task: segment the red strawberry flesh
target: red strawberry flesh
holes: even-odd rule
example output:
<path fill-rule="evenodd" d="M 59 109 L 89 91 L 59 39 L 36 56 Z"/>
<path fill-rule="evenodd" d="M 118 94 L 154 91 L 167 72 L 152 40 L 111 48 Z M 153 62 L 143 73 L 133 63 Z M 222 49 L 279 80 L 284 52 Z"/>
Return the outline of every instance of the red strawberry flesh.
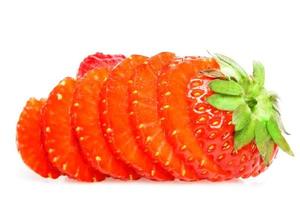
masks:
<path fill-rule="evenodd" d="M 46 178 L 50 177 L 51 178 L 56 178 L 60 176 L 60 172 L 54 167 L 52 165 L 48 159 L 47 154 L 44 148 L 43 143 L 42 137 L 41 116 L 41 109 L 45 104 L 45 100 L 38 100 L 34 98 L 30 98 L 27 102 L 20 116 L 17 127 L 17 141 L 18 149 L 25 164 L 28 166 L 38 174 Z"/>
<path fill-rule="evenodd" d="M 184 180 L 196 180 L 197 177 L 193 169 L 185 164 L 181 158 L 175 153 L 171 145 L 168 141 L 162 128 L 160 118 L 158 111 L 157 96 L 157 86 L 159 74 L 163 68 L 168 66 L 175 58 L 174 53 L 164 52 L 150 58 L 146 64 L 139 66 L 135 68 L 135 73 L 133 77 L 133 83 L 130 89 L 130 97 L 132 117 L 132 121 L 136 129 L 135 133 L 142 148 L 146 150 L 151 157 L 158 162 L 174 176 L 179 179 Z M 139 102 L 135 104 L 132 102 Z"/>
<path fill-rule="evenodd" d="M 129 98 L 128 90 L 129 88 L 128 84 L 132 84 L 131 76 L 132 76 L 135 68 L 147 61 L 147 57 L 136 55 L 134 55 L 122 61 L 111 73 L 106 83 L 106 86 L 101 93 L 102 100 L 100 108 L 101 112 L 101 122 L 108 141 L 113 149 L 117 157 L 119 157 L 125 162 L 134 168 L 141 175 L 147 178 L 155 180 L 171 180 L 172 176 L 162 169 L 162 167 L 154 163 L 152 159 L 142 150 L 138 144 L 129 120 L 128 106 Z"/>
<path fill-rule="evenodd" d="M 82 130 L 75 132 L 83 153 L 91 165 L 92 166 L 102 172 L 112 177 L 126 180 L 131 179 L 135 179 L 138 177 L 134 171 L 119 159 L 114 156 L 112 151 L 105 139 L 101 129 L 99 112 L 100 92 L 104 83 L 108 77 L 108 71 L 103 68 L 97 68 L 87 72 L 84 77 L 78 80 L 76 86 L 71 113 L 72 113 L 72 126 L 76 129 Z"/>
<path fill-rule="evenodd" d="M 78 142 L 73 132 L 74 131 L 81 131 L 78 129 L 73 130 L 71 126 L 71 117 L 70 112 L 73 100 L 73 95 L 76 83 L 74 79 L 70 78 L 65 78 L 53 89 L 49 96 L 46 104 L 43 110 L 43 119 L 44 139 L 45 147 L 48 153 L 49 159 L 54 166 L 59 169 L 61 173 L 66 174 L 70 177 L 81 181 L 85 181 L 89 182 L 102 180 L 106 177 L 103 174 L 89 166 L 83 156 Z"/>

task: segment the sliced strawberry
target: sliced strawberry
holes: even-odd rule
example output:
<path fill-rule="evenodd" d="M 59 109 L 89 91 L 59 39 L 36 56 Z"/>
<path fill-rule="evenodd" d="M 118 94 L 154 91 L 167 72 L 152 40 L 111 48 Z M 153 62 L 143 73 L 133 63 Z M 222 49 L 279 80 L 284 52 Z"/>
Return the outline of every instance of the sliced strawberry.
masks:
<path fill-rule="evenodd" d="M 168 69 L 160 76 L 159 85 L 159 99 L 161 114 L 163 117 L 163 126 L 170 141 L 174 146 L 177 152 L 183 156 L 186 162 L 189 162 L 191 166 L 195 169 L 198 174 L 199 178 L 207 178 L 213 180 L 218 180 L 224 178 L 220 175 L 225 174 L 209 157 L 208 158 L 202 148 L 202 146 L 198 144 L 197 139 L 194 137 L 190 122 L 189 106 L 187 100 L 186 94 L 187 86 L 191 78 L 200 70 L 219 67 L 215 61 L 202 58 L 189 57 L 182 60 L 178 60 L 172 64 L 170 64 Z"/>
<path fill-rule="evenodd" d="M 99 112 L 100 92 L 104 82 L 105 82 L 108 77 L 108 71 L 103 68 L 99 68 L 88 71 L 82 78 L 77 81 L 75 92 L 73 98 L 73 105 L 71 110 L 72 116 L 72 125 L 75 129 L 75 132 L 81 147 L 82 152 L 92 166 L 102 172 L 115 178 L 124 179 L 135 179 L 138 177 L 135 172 L 124 163 L 122 161 L 115 158 L 110 148 L 105 139 L 101 129 Z"/>
<path fill-rule="evenodd" d="M 65 78 L 53 89 L 49 96 L 46 104 L 43 110 L 43 121 L 44 139 L 45 147 L 48 153 L 51 163 L 62 173 L 66 174 L 70 177 L 83 181 L 96 181 L 103 180 L 105 176 L 101 173 L 93 169 L 86 161 L 83 157 L 77 140 L 73 133 L 71 125 L 71 119 L 70 110 L 72 105 L 73 95 L 75 87 L 75 80 L 71 78 Z"/>
<path fill-rule="evenodd" d="M 186 165 L 175 153 L 171 145 L 167 139 L 164 131 L 161 126 L 160 116 L 158 114 L 157 92 L 158 76 L 162 69 L 162 68 L 167 67 L 175 58 L 174 53 L 164 52 L 152 57 L 143 65 L 136 67 L 133 79 L 133 83 L 130 88 L 130 98 L 132 115 L 132 121 L 135 127 L 135 132 L 137 136 L 137 140 L 144 150 L 155 160 L 175 177 L 184 180 L 196 180 L 197 178 L 195 172 L 191 167 Z"/>
<path fill-rule="evenodd" d="M 111 70 L 124 59 L 125 59 L 125 56 L 120 54 L 113 55 L 105 54 L 97 52 L 96 54 L 90 55 L 83 60 L 80 65 L 77 76 L 78 78 L 83 77 L 85 73 L 92 69 L 99 68 L 103 68 L 101 67 Z"/>
<path fill-rule="evenodd" d="M 168 180 L 172 179 L 172 176 L 162 169 L 162 167 L 154 163 L 152 159 L 143 151 L 137 143 L 129 119 L 129 107 L 128 103 L 129 99 L 128 94 L 128 84 L 132 83 L 131 77 L 133 74 L 135 68 L 147 61 L 147 57 L 136 55 L 134 55 L 122 61 L 111 73 L 105 87 L 102 92 L 101 96 L 102 98 L 102 102 L 100 106 L 102 127 L 104 132 L 116 155 L 122 159 L 125 162 L 133 167 L 141 175 L 147 178 L 155 180 Z"/>
<path fill-rule="evenodd" d="M 31 168 L 34 171 L 43 177 L 48 178 L 46 177 L 52 178 L 56 178 L 60 176 L 60 172 L 55 168 L 51 164 L 47 157 L 47 153 L 44 148 L 41 136 L 42 136 L 41 117 L 41 109 L 45 104 L 45 100 L 38 100 L 34 98 L 30 98 L 27 102 L 20 116 L 17 126 L 17 141 L 18 149 L 25 164 Z"/>

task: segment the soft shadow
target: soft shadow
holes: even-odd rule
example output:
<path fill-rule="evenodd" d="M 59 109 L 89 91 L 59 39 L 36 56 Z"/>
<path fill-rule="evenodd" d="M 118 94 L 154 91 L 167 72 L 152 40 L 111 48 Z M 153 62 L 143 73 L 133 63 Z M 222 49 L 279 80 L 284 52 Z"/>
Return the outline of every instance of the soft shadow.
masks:
<path fill-rule="evenodd" d="M 18 177 L 19 177 L 24 180 L 39 183 L 37 182 L 44 183 L 59 182 L 63 182 L 73 184 L 119 184 L 117 185 L 124 184 L 139 184 L 139 183 L 151 185 L 216 185 L 231 184 L 235 185 L 240 184 L 244 184 L 244 180 L 242 179 L 234 179 L 226 181 L 218 182 L 213 182 L 205 180 L 197 181 L 182 181 L 178 180 L 168 181 L 156 181 L 150 180 L 143 178 L 136 180 L 131 181 L 127 181 L 116 179 L 109 177 L 108 176 L 105 180 L 98 182 L 91 183 L 89 182 L 81 182 L 73 179 L 66 176 L 60 176 L 60 177 L 56 179 L 46 178 L 40 176 L 35 173 L 26 170 L 18 173 Z"/>

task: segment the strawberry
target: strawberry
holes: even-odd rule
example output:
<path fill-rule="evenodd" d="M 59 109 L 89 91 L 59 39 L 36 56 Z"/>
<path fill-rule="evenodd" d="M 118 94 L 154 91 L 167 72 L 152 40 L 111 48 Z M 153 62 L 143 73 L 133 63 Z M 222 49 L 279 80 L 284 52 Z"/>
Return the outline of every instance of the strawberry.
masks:
<path fill-rule="evenodd" d="M 96 181 L 103 180 L 105 176 L 88 165 L 87 161 L 83 158 L 80 147 L 71 127 L 71 117 L 70 112 L 72 104 L 75 85 L 75 80 L 71 78 L 65 78 L 53 89 L 49 96 L 43 111 L 43 131 L 45 148 L 46 148 L 50 162 L 62 173 L 67 175 L 75 179 L 83 181 Z M 75 131 L 80 131 L 75 128 Z"/>
<path fill-rule="evenodd" d="M 45 99 L 38 100 L 34 98 L 30 98 L 27 102 L 20 116 L 17 126 L 17 143 L 18 149 L 25 164 L 38 174 L 46 178 L 56 178 L 60 176 L 60 172 L 55 168 L 51 164 L 48 159 L 47 153 L 44 148 L 42 140 L 41 114 L 41 109 L 45 103 Z"/>
<path fill-rule="evenodd" d="M 230 172 L 226 179 L 241 177 L 248 177 L 255 171 L 259 171 L 265 168 L 263 161 L 260 157 L 258 150 L 253 142 L 245 146 L 238 151 L 234 151 L 234 126 L 232 123 L 232 114 L 233 113 L 217 109 L 208 103 L 206 100 L 213 93 L 208 86 L 213 79 L 200 73 L 198 75 L 192 78 L 188 86 L 187 96 L 188 96 L 190 110 L 191 120 L 192 121 L 191 126 L 195 136 L 208 156 L 211 156 L 216 163 L 223 169 Z"/>
<path fill-rule="evenodd" d="M 105 54 L 97 52 L 96 54 L 90 55 L 87 57 L 82 61 L 78 70 L 77 76 L 78 78 L 83 77 L 85 73 L 92 69 L 97 68 L 101 68 L 103 67 L 108 69 L 111 70 L 124 59 L 125 59 L 125 56 L 120 54 L 113 55 L 107 54 Z"/>
<path fill-rule="evenodd" d="M 253 76 L 249 76 L 236 62 L 225 56 L 217 54 L 215 58 L 220 65 L 220 71 L 203 72 L 192 78 L 188 84 L 186 96 L 189 103 L 191 120 L 191 124 L 194 134 L 206 155 L 210 157 L 212 161 L 218 164 L 221 168 L 230 173 L 224 178 L 229 179 L 233 178 L 255 176 L 264 171 L 267 166 L 269 166 L 277 151 L 278 146 L 288 154 L 293 155 L 293 152 L 284 138 L 281 134 L 283 132 L 277 108 L 275 95 L 267 91 L 264 87 L 264 68 L 262 64 L 258 62 L 253 62 Z"/>
<path fill-rule="evenodd" d="M 71 78 L 65 78 L 53 89 L 47 100 L 30 99 L 21 114 L 17 126 L 17 141 L 18 149 L 25 164 L 42 176 L 56 178 L 62 174 L 81 181 L 101 181 L 107 176 L 124 180 L 137 179 L 141 176 L 153 180 L 171 180 L 175 178 L 187 181 L 204 179 L 218 181 L 256 176 L 267 169 L 280 149 L 292 156 L 292 150 L 282 134 L 285 130 L 281 121 L 277 103 L 277 96 L 264 88 L 265 74 L 263 65 L 259 62 L 253 62 L 253 74 L 249 75 L 233 60 L 217 53 L 211 58 L 192 57 L 176 58 L 173 53 L 164 52 L 150 58 L 134 55 L 126 59 L 121 55 L 110 56 L 98 53 L 84 60 L 79 70 L 77 82 Z"/>
<path fill-rule="evenodd" d="M 132 111 L 131 119 L 134 126 L 137 140 L 144 150 L 155 160 L 175 177 L 182 180 L 196 180 L 197 176 L 192 168 L 186 165 L 178 155 L 176 155 L 172 147 L 168 141 L 162 128 L 160 119 L 157 108 L 157 82 L 160 71 L 175 59 L 174 53 L 164 52 L 152 57 L 143 65 L 136 67 L 129 93 L 130 97 L 131 113 Z"/>
<path fill-rule="evenodd" d="M 100 124 L 99 112 L 98 105 L 99 107 L 100 98 L 99 94 L 104 83 L 108 77 L 108 71 L 103 68 L 97 68 L 87 72 L 82 78 L 77 81 L 75 92 L 73 98 L 73 105 L 71 110 L 72 120 L 72 127 L 74 127 L 82 152 L 92 166 L 102 172 L 112 177 L 126 180 L 129 179 L 136 179 L 137 177 L 136 173 L 129 167 L 120 160 L 115 158 L 103 135 Z"/>
<path fill-rule="evenodd" d="M 170 174 L 165 171 L 162 167 L 154 163 L 152 159 L 143 151 L 137 143 L 129 119 L 128 107 L 129 97 L 128 91 L 129 87 L 128 84 L 132 83 L 131 77 L 133 74 L 135 68 L 147 61 L 147 57 L 136 55 L 134 55 L 122 61 L 111 73 L 101 94 L 102 101 L 100 105 L 100 118 L 103 130 L 106 135 L 107 139 L 115 153 L 115 156 L 119 157 L 126 163 L 136 169 L 137 173 L 147 178 L 155 180 L 169 180 L 173 178 Z"/>
<path fill-rule="evenodd" d="M 177 153 L 184 157 L 185 161 L 196 170 L 199 178 L 204 178 L 214 180 L 224 179 L 227 173 L 224 171 L 206 155 L 206 153 L 198 143 L 193 134 L 190 124 L 190 115 L 188 109 L 188 105 L 186 97 L 186 88 L 189 81 L 198 71 L 205 69 L 215 69 L 219 67 L 214 60 L 204 58 L 188 57 L 183 59 L 179 59 L 170 64 L 168 69 L 164 70 L 160 77 L 158 86 L 159 94 L 158 100 L 162 118 L 162 124 L 166 134 L 173 145 L 176 152 Z"/>

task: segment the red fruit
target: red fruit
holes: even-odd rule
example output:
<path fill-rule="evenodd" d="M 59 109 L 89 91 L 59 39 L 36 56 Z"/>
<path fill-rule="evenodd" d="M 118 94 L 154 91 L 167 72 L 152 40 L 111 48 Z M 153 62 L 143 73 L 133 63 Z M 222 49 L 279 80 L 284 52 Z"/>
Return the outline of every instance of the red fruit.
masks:
<path fill-rule="evenodd" d="M 106 177 L 103 174 L 89 166 L 86 160 L 83 158 L 80 147 L 71 127 L 71 117 L 70 112 L 72 104 L 75 85 L 75 80 L 71 78 L 65 78 L 53 89 L 49 96 L 43 111 L 44 139 L 45 147 L 48 153 L 49 159 L 51 162 L 60 172 L 78 180 L 85 181 L 97 181 L 102 180 Z M 77 132 L 81 130 L 73 130 Z"/>
<path fill-rule="evenodd" d="M 160 104 L 161 115 L 163 116 L 163 125 L 165 132 L 175 149 L 175 151 L 184 157 L 185 161 L 189 163 L 196 171 L 199 178 L 206 178 L 212 180 L 216 180 L 224 178 L 223 175 L 226 174 L 222 169 L 207 156 L 202 147 L 197 141 L 193 134 L 191 127 L 189 108 L 186 95 L 186 88 L 191 78 L 200 70 L 218 68 L 217 63 L 213 60 L 202 58 L 196 58 L 191 57 L 183 59 L 184 60 L 179 59 L 168 67 L 160 77 L 158 89 L 159 89 L 159 95 L 158 99 Z"/>
<path fill-rule="evenodd" d="M 250 176 L 255 176 L 262 172 L 272 161 L 277 152 L 278 146 L 288 154 L 293 155 L 292 151 L 282 134 L 283 130 L 277 107 L 277 103 L 276 96 L 265 89 L 264 86 L 265 74 L 263 65 L 258 62 L 253 62 L 253 75 L 249 76 L 236 62 L 229 58 L 216 53 L 215 57 L 222 68 L 218 71 L 202 72 L 192 78 L 188 84 L 186 94 L 189 106 L 191 121 L 191 126 L 196 137 L 203 150 L 210 159 L 228 173 L 224 179 L 229 179 L 241 177 L 246 178 Z"/>
<path fill-rule="evenodd" d="M 216 109 L 205 100 L 213 94 L 208 85 L 212 78 L 207 77 L 199 73 L 198 76 L 193 77 L 188 85 L 188 90 L 186 95 L 188 98 L 192 124 L 191 125 L 194 135 L 202 146 L 203 151 L 216 163 L 224 170 L 230 172 L 226 178 L 227 179 L 242 177 L 247 177 L 254 173 L 263 170 L 265 166 L 254 143 L 248 144 L 238 151 L 234 151 L 234 126 L 232 123 L 232 113 Z"/>
<path fill-rule="evenodd" d="M 51 92 L 47 101 L 43 100 L 30 99 L 21 114 L 17 127 L 17 139 L 18 149 L 25 164 L 42 176 L 56 178 L 62 174 L 83 181 L 92 181 L 103 180 L 107 175 L 124 180 L 136 179 L 140 176 L 154 180 L 171 180 L 175 178 L 188 181 L 203 179 L 218 181 L 242 177 L 257 176 L 271 164 L 279 148 L 293 156 L 291 148 L 283 136 L 284 131 L 277 105 L 277 96 L 264 88 L 265 74 L 263 65 L 259 62 L 253 62 L 253 74 L 249 75 L 232 59 L 216 53 L 213 58 L 187 57 L 179 59 L 173 53 L 164 52 L 150 58 L 135 55 L 126 59 L 121 55 L 106 55 L 98 53 L 87 58 L 82 62 L 78 74 L 78 84 L 71 78 L 65 78 Z"/>
<path fill-rule="evenodd" d="M 101 112 L 101 121 L 103 130 L 107 137 L 107 139 L 114 151 L 115 155 L 134 168 L 141 175 L 147 178 L 155 180 L 171 180 L 172 178 L 162 167 L 154 163 L 152 159 L 143 151 L 137 143 L 129 119 L 129 107 L 128 103 L 129 101 L 128 92 L 129 86 L 127 85 L 132 83 L 131 77 L 133 74 L 135 68 L 147 61 L 147 57 L 136 55 L 134 55 L 122 61 L 111 73 L 104 89 L 101 94 L 102 100 L 100 108 Z"/>
<path fill-rule="evenodd" d="M 105 54 L 97 52 L 96 54 L 90 55 L 83 60 L 80 65 L 77 76 L 78 78 L 83 77 L 85 73 L 92 69 L 99 68 L 106 68 L 110 70 L 111 70 L 124 59 L 125 59 L 125 56 L 120 54 L 113 55 L 107 54 Z"/>
<path fill-rule="evenodd" d="M 104 82 L 105 82 L 108 77 L 108 71 L 103 68 L 99 68 L 88 71 L 82 78 L 77 81 L 75 92 L 73 98 L 73 105 L 71 110 L 72 118 L 72 127 L 74 127 L 77 138 L 81 147 L 82 152 L 85 157 L 94 168 L 112 177 L 126 180 L 131 179 L 136 179 L 137 177 L 136 173 L 124 163 L 120 160 L 115 158 L 110 148 L 105 139 L 101 129 L 99 112 L 100 92 Z"/>
<path fill-rule="evenodd" d="M 27 102 L 20 116 L 17 126 L 17 141 L 18 149 L 25 164 L 38 174 L 46 178 L 56 178 L 60 176 L 60 172 L 55 168 L 51 164 L 48 159 L 47 154 L 44 148 L 42 140 L 41 114 L 41 108 L 44 106 L 45 102 L 43 99 L 39 100 L 32 98 L 30 98 Z"/>
<path fill-rule="evenodd" d="M 139 143 L 143 149 L 147 151 L 148 154 L 175 177 L 182 180 L 196 180 L 197 178 L 195 171 L 184 163 L 174 151 L 167 139 L 164 131 L 161 126 L 160 116 L 158 115 L 157 90 L 158 76 L 163 68 L 167 67 L 175 58 L 174 53 L 164 52 L 150 58 L 146 63 L 135 68 L 135 72 L 133 78 L 133 83 L 130 88 L 130 100 L 132 115 L 132 121 L 135 127 L 135 133 Z"/>

